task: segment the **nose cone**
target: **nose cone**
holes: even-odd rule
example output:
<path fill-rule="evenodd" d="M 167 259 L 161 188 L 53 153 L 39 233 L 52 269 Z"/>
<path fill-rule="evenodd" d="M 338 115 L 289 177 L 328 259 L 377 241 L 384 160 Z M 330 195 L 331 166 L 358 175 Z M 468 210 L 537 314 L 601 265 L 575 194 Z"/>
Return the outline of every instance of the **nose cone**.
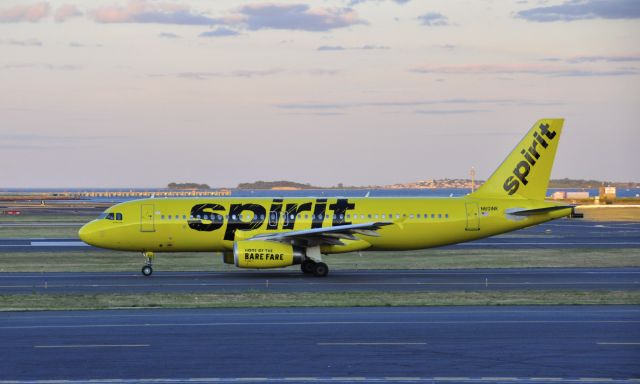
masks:
<path fill-rule="evenodd" d="M 95 245 L 96 235 L 95 227 L 93 227 L 92 223 L 88 223 L 81 227 L 81 228 L 78 233 L 79 236 L 82 241 L 90 245 Z"/>

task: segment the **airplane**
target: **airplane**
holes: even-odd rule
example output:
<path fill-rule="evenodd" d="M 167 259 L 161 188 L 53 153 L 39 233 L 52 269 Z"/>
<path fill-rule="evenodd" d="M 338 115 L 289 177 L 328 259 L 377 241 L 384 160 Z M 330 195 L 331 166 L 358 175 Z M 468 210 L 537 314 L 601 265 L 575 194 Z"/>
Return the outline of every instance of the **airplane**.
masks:
<path fill-rule="evenodd" d="M 346 197 L 290 198 L 150 198 L 124 202 L 110 207 L 96 219 L 84 225 L 79 231 L 80 239 L 90 245 L 106 249 L 141 252 L 145 259 L 142 274 L 149 277 L 153 272 L 152 263 L 156 253 L 185 252 L 222 252 L 224 262 L 241 268 L 264 269 L 300 265 L 303 273 L 321 277 L 327 276 L 329 268 L 322 260 L 322 255 L 359 251 L 399 251 L 437 247 L 475 240 L 516 230 L 571 215 L 574 206 L 545 201 L 545 195 L 563 125 L 565 119 L 542 119 L 536 123 L 486 182 L 475 191 L 463 197 L 435 198 Z"/>

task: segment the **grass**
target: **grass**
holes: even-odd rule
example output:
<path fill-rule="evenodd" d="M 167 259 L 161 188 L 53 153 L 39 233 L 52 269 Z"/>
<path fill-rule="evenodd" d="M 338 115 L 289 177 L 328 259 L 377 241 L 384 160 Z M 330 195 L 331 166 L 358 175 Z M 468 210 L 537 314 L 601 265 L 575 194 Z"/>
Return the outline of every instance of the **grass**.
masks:
<path fill-rule="evenodd" d="M 78 238 L 78 231 L 81 226 L 55 226 L 19 227 L 4 227 L 0 226 L 0 238 Z"/>
<path fill-rule="evenodd" d="M 356 253 L 324 256 L 324 258 L 332 270 L 383 269 L 448 269 L 471 268 L 524 268 L 547 267 L 640 267 L 640 249 L 631 248 L 621 249 L 604 249 L 576 248 L 574 249 L 522 249 L 516 250 L 498 249 L 450 250 L 439 249 L 399 252 L 365 252 L 361 256 Z M 143 263 L 142 256 L 134 252 L 78 250 L 66 252 L 7 252 L 0 254 L 0 272 L 93 272 L 138 271 Z M 154 265 L 155 271 L 235 271 L 236 267 L 222 262 L 220 253 L 172 253 L 157 255 Z M 293 266 L 289 269 L 297 271 L 300 266 Z"/>
<path fill-rule="evenodd" d="M 640 292 L 604 291 L 510 291 L 506 292 L 489 291 L 485 292 L 342 292 L 320 293 L 263 293 L 259 292 L 237 293 L 162 293 L 130 294 L 52 294 L 0 295 L 0 311 L 51 310 L 81 310 L 139 308 L 235 308 L 244 307 L 251 308 L 282 307 L 369 307 L 392 306 L 414 306 L 493 305 L 600 305 L 604 304 L 633 305 L 640 305 Z"/>
<path fill-rule="evenodd" d="M 640 207 L 610 207 L 606 206 L 591 206 L 587 208 L 576 208 L 576 211 L 584 214 L 584 220 L 605 221 L 625 221 L 640 222 Z"/>

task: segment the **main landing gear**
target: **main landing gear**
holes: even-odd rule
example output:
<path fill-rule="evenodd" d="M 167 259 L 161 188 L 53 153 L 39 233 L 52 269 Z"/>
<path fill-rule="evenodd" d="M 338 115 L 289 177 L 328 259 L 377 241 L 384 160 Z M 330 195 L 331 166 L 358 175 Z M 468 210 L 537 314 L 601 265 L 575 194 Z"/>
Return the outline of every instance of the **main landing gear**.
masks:
<path fill-rule="evenodd" d="M 310 259 L 305 259 L 301 265 L 301 269 L 303 273 L 308 274 L 312 274 L 317 277 L 323 277 L 327 276 L 329 270 L 327 264 L 320 262 L 316 262 Z"/>
<path fill-rule="evenodd" d="M 145 265 L 143 266 L 141 271 L 143 275 L 147 277 L 150 276 L 153 272 L 152 265 L 152 261 L 154 257 L 154 256 L 153 252 L 143 252 L 143 256 L 145 259 Z"/>

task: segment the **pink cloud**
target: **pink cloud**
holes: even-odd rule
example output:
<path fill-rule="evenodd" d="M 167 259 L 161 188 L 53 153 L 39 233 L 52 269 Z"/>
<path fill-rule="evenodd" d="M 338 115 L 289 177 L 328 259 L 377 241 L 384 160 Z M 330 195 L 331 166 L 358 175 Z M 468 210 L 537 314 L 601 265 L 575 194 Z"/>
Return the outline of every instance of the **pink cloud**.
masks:
<path fill-rule="evenodd" d="M 48 2 L 40 2 L 29 5 L 19 5 L 4 9 L 0 9 L 0 22 L 6 23 L 17 22 L 38 22 L 49 14 L 50 8 Z"/>
<path fill-rule="evenodd" d="M 94 21 L 101 23 L 149 23 L 168 24 L 191 25 L 210 25 L 215 23 L 216 21 L 202 14 L 192 11 L 189 6 L 163 2 L 149 2 L 146 0 L 131 0 L 124 6 L 107 6 L 95 9 L 90 14 Z"/>
<path fill-rule="evenodd" d="M 468 65 L 425 65 L 411 68 L 410 72 L 426 74 L 467 75 L 504 75 L 502 74 L 515 75 L 521 74 L 528 75 L 537 75 L 557 77 L 586 77 L 609 76 L 634 76 L 640 74 L 639 70 L 635 68 L 618 68 L 606 70 L 598 69 L 594 69 L 589 67 L 581 68 L 551 65 L 539 65 L 517 64 L 508 65 L 498 64 L 472 64 Z"/>
<path fill-rule="evenodd" d="M 81 16 L 83 13 L 76 7 L 78 6 L 68 4 L 64 4 L 57 8 L 56 12 L 54 17 L 56 22 L 63 22 L 70 18 Z"/>

